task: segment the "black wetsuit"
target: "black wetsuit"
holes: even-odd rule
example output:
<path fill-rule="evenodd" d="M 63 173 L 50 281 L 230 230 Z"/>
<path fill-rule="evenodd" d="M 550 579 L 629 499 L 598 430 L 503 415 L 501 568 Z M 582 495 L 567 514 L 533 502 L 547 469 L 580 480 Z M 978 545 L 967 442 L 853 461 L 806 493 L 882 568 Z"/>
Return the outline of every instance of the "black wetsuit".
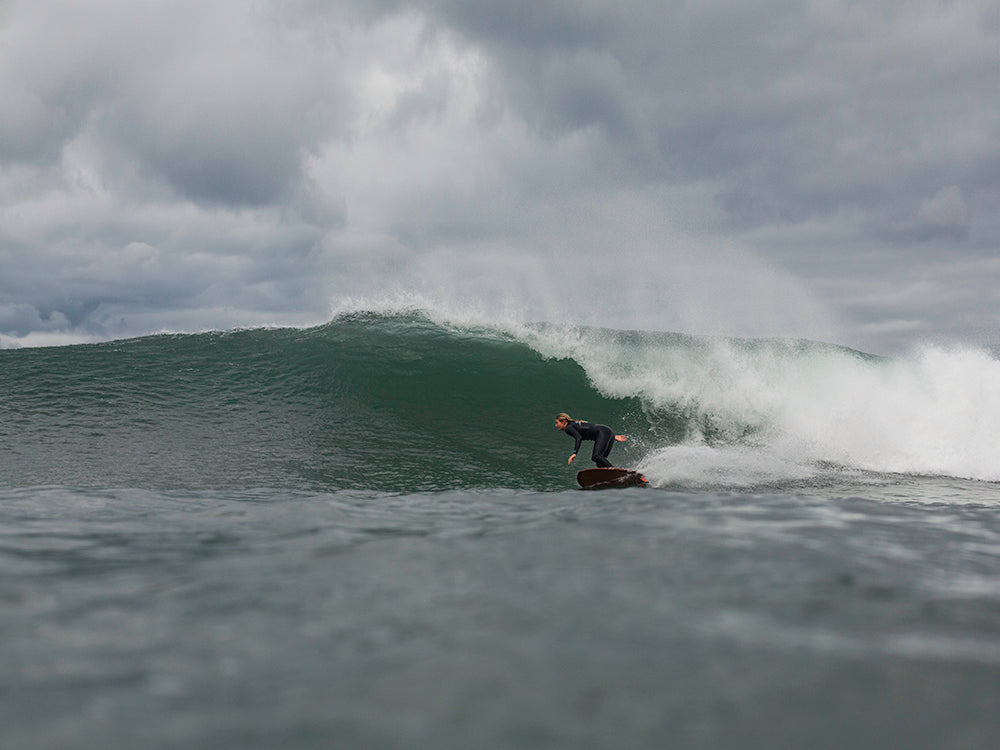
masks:
<path fill-rule="evenodd" d="M 609 468 L 613 466 L 607 458 L 614 445 L 614 432 L 610 427 L 581 421 L 570 421 L 565 428 L 565 432 L 575 439 L 574 455 L 578 453 L 583 440 L 593 440 L 595 444 L 593 450 L 592 459 L 597 466 Z"/>

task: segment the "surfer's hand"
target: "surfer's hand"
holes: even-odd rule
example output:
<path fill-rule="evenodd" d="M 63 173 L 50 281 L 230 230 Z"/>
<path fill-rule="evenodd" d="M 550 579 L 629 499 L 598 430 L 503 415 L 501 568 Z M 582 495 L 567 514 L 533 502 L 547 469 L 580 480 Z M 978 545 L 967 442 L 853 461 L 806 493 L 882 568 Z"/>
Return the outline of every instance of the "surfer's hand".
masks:
<path fill-rule="evenodd" d="M 615 435 L 615 440 L 619 442 L 624 442 L 627 440 L 627 436 L 623 435 Z"/>
<path fill-rule="evenodd" d="M 575 453 L 571 455 L 568 460 L 568 464 L 572 464 L 572 463 L 576 457 L 576 455 Z"/>

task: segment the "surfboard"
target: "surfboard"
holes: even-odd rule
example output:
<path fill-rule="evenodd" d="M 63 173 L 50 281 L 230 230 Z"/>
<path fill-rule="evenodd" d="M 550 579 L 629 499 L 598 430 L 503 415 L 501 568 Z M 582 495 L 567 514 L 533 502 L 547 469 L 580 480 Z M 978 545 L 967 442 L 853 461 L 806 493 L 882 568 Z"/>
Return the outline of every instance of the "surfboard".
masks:
<path fill-rule="evenodd" d="M 583 489 L 601 489 L 614 487 L 641 486 L 649 484 L 641 473 L 627 469 L 615 468 L 593 468 L 580 471 L 577 475 L 577 481 Z"/>

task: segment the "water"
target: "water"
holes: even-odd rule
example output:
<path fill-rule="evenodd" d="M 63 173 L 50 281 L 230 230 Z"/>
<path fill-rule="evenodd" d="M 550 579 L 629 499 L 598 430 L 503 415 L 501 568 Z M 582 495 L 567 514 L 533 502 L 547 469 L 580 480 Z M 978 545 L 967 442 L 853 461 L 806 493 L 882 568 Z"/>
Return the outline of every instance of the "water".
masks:
<path fill-rule="evenodd" d="M 350 315 L 317 329 L 164 336 L 95 345 L 0 352 L 0 739 L 4 748 L 624 747 L 675 748 L 994 748 L 1000 736 L 1000 552 L 997 362 L 978 352 L 929 350 L 906 360 L 888 360 L 810 342 L 726 340 L 539 326 L 496 329 L 434 322 L 420 315 Z M 593 492 L 574 490 L 569 439 L 551 427 L 554 413 L 565 410 L 631 434 L 611 458 L 646 471 L 653 487 Z"/>

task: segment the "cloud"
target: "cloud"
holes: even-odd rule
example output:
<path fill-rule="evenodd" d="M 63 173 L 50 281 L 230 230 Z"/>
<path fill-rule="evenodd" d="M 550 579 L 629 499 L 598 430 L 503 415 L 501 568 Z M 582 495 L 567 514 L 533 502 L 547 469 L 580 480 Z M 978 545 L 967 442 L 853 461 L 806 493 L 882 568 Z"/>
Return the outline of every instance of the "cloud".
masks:
<path fill-rule="evenodd" d="M 509 4 L 507 12 L 461 11 L 447 3 L 448 20 L 496 52 L 504 97 L 551 138 L 570 130 L 598 125 L 612 134 L 611 144 L 638 174 L 671 181 L 722 179 L 726 183 L 719 196 L 722 207 L 738 224 L 800 219 L 848 205 L 872 206 L 872 197 L 891 202 L 891 191 L 927 191 L 927 184 L 941 185 L 941 172 L 982 156 L 995 121 L 990 107 L 970 106 L 970 97 L 986 95 L 988 71 L 996 61 L 996 34 L 983 25 L 987 5 L 943 6 L 937 3 L 881 3 L 877 13 L 856 4 L 833 2 L 776 6 L 772 3 L 704 4 L 682 8 L 668 4 L 622 3 L 613 12 L 592 6 L 571 14 L 566 3 L 530 3 L 543 22 L 533 32 L 521 33 L 523 4 Z M 547 36 L 540 30 L 564 13 L 577 19 L 565 33 Z"/>
<path fill-rule="evenodd" d="M 337 299 L 433 279 L 446 266 L 508 284 L 512 256 L 544 283 L 509 282 L 526 307 L 545 308 L 546 289 L 562 277 L 591 292 L 607 288 L 606 269 L 616 263 L 649 280 L 644 296 L 629 296 L 615 323 L 826 337 L 860 347 L 891 348 L 935 329 L 982 340 L 982 308 L 961 290 L 962 278 L 997 278 L 993 260 L 1000 245 L 1000 154 L 995 72 L 1000 60 L 1000 28 L 989 0 L 943 5 L 937 2 L 704 3 L 420 0 L 221 2 L 104 0 L 90 4 L 44 0 L 5 5 L 0 22 L 0 327 L 9 340 L 36 331 L 76 331 L 81 337 L 123 335 L 157 328 L 322 320 Z M 870 304 L 925 267 L 939 270 L 942 254 L 952 259 L 957 272 L 941 275 L 939 313 L 917 315 L 907 302 Z"/>
<path fill-rule="evenodd" d="M 301 30 L 273 24 L 268 16 L 248 17 L 244 3 L 136 2 L 104 1 L 101 13 L 77 3 L 42 2 L 29 10 L 19 5 L 6 28 L 4 92 L 2 156 L 7 163 L 56 164 L 68 142 L 87 136 L 104 152 L 106 173 L 130 163 L 142 179 L 164 184 L 186 199 L 233 206 L 271 204 L 281 199 L 302 177 L 303 159 L 341 129 L 348 96 L 335 55 L 325 46 L 304 42 Z"/>
<path fill-rule="evenodd" d="M 309 288 L 313 272 L 308 252 L 326 232 L 345 222 L 345 200 L 320 186 L 309 174 L 310 161 L 324 141 L 341 136 L 349 99 L 335 47 L 307 38 L 302 28 L 284 25 L 266 12 L 248 16 L 244 3 L 105 3 L 101 13 L 75 3 L 43 2 L 11 8 L 5 19 L 0 85 L 15 96 L 0 99 L 0 194 L 4 203 L 0 247 L 12 270 L 2 275 L 0 293 L 9 302 L 6 331 L 24 335 L 35 309 L 35 327 L 68 326 L 84 336 L 128 333 L 121 310 L 146 318 L 161 314 L 164 326 L 194 306 L 216 307 L 218 294 L 229 295 L 224 304 L 257 316 L 285 311 L 293 294 Z M 299 279 L 286 298 L 260 293 L 260 277 L 285 279 L 291 266 Z M 325 302 L 306 304 L 314 318 Z M 212 326 L 212 313 L 204 314 L 201 325 Z"/>
<path fill-rule="evenodd" d="M 969 214 L 961 190 L 956 186 L 949 186 L 940 190 L 931 198 L 922 202 L 917 215 L 917 227 L 922 233 L 920 238 L 926 240 L 938 236 L 950 237 L 958 240 L 966 238 L 969 232 Z"/>

